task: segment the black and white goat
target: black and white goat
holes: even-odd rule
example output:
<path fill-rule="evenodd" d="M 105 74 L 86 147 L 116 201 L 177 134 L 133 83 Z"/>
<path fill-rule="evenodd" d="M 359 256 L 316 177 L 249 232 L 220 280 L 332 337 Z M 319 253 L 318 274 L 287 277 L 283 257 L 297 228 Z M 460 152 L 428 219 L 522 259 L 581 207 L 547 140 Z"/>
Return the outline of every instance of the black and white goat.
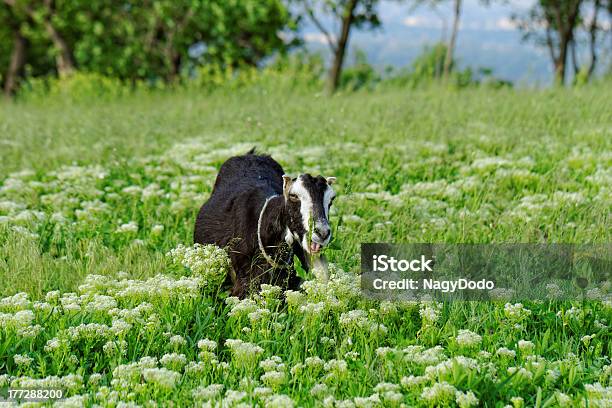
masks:
<path fill-rule="evenodd" d="M 285 175 L 281 165 L 269 156 L 256 154 L 254 149 L 244 155 L 230 158 L 221 167 L 209 200 L 201 207 L 195 224 L 194 241 L 201 244 L 215 244 L 228 250 L 234 272 L 228 279 L 233 284 L 232 295 L 242 297 L 254 290 L 258 290 L 261 284 L 268 283 L 295 290 L 301 282 L 292 263 L 295 254 L 306 269 L 311 265 L 311 259 L 318 256 L 322 248 L 330 242 L 332 236 L 328 216 L 335 194 L 331 187 L 336 178 L 301 174 L 296 179 Z"/>

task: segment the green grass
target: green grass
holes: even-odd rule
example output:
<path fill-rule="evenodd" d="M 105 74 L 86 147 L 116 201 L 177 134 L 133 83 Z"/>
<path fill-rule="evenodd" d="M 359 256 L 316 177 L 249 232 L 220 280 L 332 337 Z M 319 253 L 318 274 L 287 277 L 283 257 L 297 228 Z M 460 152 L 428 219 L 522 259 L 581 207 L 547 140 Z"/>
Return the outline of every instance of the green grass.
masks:
<path fill-rule="evenodd" d="M 279 355 L 286 368 L 270 364 L 282 379 L 272 392 L 288 395 L 299 405 L 320 405 L 324 398 L 310 392 L 320 382 L 337 401 L 378 394 L 381 406 L 393 405 L 396 398 L 409 405 L 429 405 L 422 388 L 446 382 L 461 391 L 472 390 L 481 403 L 491 406 L 509 404 L 511 397 L 522 396 L 527 406 L 558 406 L 566 394 L 575 405 L 587 398 L 594 407 L 598 391 L 583 385 L 600 382 L 610 399 L 610 304 L 601 302 L 526 304 L 531 315 L 517 319 L 497 303 L 450 303 L 437 310 L 434 305 L 378 305 L 353 294 L 361 242 L 527 242 L 610 243 L 612 143 L 611 91 L 603 86 L 539 91 L 521 90 L 395 90 L 328 96 L 302 91 L 256 86 L 207 94 L 192 92 L 142 94 L 106 102 L 49 100 L 0 105 L 0 288 L 2 297 L 25 291 L 32 299 L 43 299 L 48 291 L 77 292 L 80 300 L 50 298 L 25 325 L 39 324 L 46 329 L 40 333 L 23 333 L 13 314 L 0 323 L 0 390 L 4 375 L 40 377 L 77 373 L 86 382 L 69 387 L 72 394 L 87 394 L 89 404 L 128 399 L 140 403 L 171 398 L 191 405 L 195 388 L 221 382 L 227 390 L 245 390 L 245 402 L 272 404 L 270 397 L 257 396 L 253 389 L 270 381 L 263 369 L 236 355 L 223 342 L 238 338 L 263 348 L 260 359 Z M 290 174 L 310 172 L 339 178 L 333 216 L 337 249 L 326 254 L 339 270 L 330 285 L 314 284 L 286 309 L 275 300 L 260 299 L 227 317 L 234 307 L 224 304 L 219 294 L 171 290 L 165 293 L 120 294 L 126 277 L 144 280 L 163 272 L 173 282 L 190 270 L 175 266 L 164 254 L 181 243 L 191 245 L 195 214 L 210 192 L 217 167 L 230 156 L 254 147 L 272 154 Z M 131 395 L 117 382 L 122 366 L 146 356 L 160 357 L 173 351 L 184 354 L 187 361 L 206 360 L 206 368 L 198 375 L 183 373 L 181 365 L 166 364 L 182 373 L 177 385 L 167 388 L 150 378 Z M 144 301 L 151 303 L 142 320 L 129 321 L 134 327 L 118 336 L 118 353 L 102 347 L 116 337 L 108 327 L 98 334 L 71 335 L 66 328 L 94 322 L 109 326 L 116 319 L 94 294 L 112 296 L 119 309 L 133 308 Z M 403 377 L 424 375 L 427 367 L 446 361 L 450 368 L 439 367 L 422 385 L 411 386 Z M 475 347 L 459 346 L 455 338 L 461 328 L 483 336 Z M 35 306 L 18 298 L 0 304 L 0 313 L 12 313 Z M 429 363 L 418 362 L 422 352 L 404 348 L 414 344 L 427 348 L 443 346 Z M 219 343 L 213 355 L 198 355 L 196 342 L 207 337 Z M 299 366 L 314 355 L 328 362 L 320 371 Z M 51 339 L 67 339 L 68 345 L 46 352 L 44 345 Z M 517 348 L 518 340 L 533 341 L 535 358 Z M 514 349 L 517 356 L 509 358 L 495 355 L 500 346 Z M 167 335 L 182 334 L 187 344 L 169 345 Z M 16 353 L 34 358 L 29 366 L 14 363 Z M 89 280 L 97 284 L 79 288 L 87 275 L 107 275 Z M 125 379 L 127 389 L 142 381 L 138 375 Z M 137 231 L 119 231 L 129 221 L 138 225 Z M 514 374 L 507 368 L 522 367 L 531 374 Z M 92 373 L 103 374 L 98 385 L 88 379 Z M 260 310 L 261 320 L 249 319 L 248 312 Z M 433 322 L 426 319 L 428 307 L 436 310 Z M 456 356 L 474 358 L 476 369 Z M 115 396 L 94 396 L 101 387 Z M 193 278 L 196 288 L 203 284 L 197 273 Z M 318 302 L 320 314 L 307 313 Z M 77 302 L 78 313 L 64 306 Z M 368 329 L 382 323 L 387 330 Z"/>

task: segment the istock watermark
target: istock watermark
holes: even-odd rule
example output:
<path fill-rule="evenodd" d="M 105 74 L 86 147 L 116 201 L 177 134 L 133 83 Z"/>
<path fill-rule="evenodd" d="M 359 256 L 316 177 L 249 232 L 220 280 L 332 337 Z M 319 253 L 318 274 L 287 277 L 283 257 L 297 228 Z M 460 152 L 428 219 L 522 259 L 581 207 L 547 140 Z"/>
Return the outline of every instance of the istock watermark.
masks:
<path fill-rule="evenodd" d="M 39 404 L 56 402 L 65 399 L 66 392 L 62 389 L 54 388 L 14 388 L 4 387 L 0 389 L 0 404 L 6 403 L 7 404 L 26 404 L 30 403 L 35 405 Z M 6 405 L 10 407 L 14 405 Z"/>
<path fill-rule="evenodd" d="M 491 290 L 495 289 L 495 282 L 490 280 L 483 279 L 479 281 L 474 281 L 465 279 L 449 280 L 421 279 L 423 280 L 409 279 L 391 280 L 380 278 L 375 278 L 372 282 L 373 289 L 378 290 L 420 290 L 418 289 L 439 291 L 443 293 L 453 293 L 458 290 Z"/>
<path fill-rule="evenodd" d="M 397 259 L 392 256 L 382 255 L 373 255 L 373 271 L 383 272 L 388 271 L 400 271 L 404 272 L 409 270 L 414 271 L 432 271 L 433 263 L 433 259 L 428 259 L 423 255 L 418 259 L 407 260 L 405 259 Z"/>
<path fill-rule="evenodd" d="M 418 300 L 427 299 L 450 300 L 518 300 L 562 300 L 591 299 L 612 300 L 611 290 L 612 256 L 611 245 L 530 244 L 361 244 L 361 285 L 364 295 L 370 298 L 392 300 Z"/>

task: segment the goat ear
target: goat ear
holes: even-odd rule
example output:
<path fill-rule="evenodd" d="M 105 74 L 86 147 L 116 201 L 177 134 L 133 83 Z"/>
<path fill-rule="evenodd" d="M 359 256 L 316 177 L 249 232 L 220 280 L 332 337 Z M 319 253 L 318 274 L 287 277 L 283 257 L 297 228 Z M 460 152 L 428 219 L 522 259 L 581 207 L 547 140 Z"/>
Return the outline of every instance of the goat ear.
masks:
<path fill-rule="evenodd" d="M 336 181 L 336 177 L 327 177 L 326 180 L 328 185 L 331 185 L 335 183 Z"/>
<path fill-rule="evenodd" d="M 283 180 L 283 194 L 285 198 L 288 198 L 289 192 L 293 183 L 293 179 L 289 176 L 285 174 L 285 175 L 282 176 Z"/>

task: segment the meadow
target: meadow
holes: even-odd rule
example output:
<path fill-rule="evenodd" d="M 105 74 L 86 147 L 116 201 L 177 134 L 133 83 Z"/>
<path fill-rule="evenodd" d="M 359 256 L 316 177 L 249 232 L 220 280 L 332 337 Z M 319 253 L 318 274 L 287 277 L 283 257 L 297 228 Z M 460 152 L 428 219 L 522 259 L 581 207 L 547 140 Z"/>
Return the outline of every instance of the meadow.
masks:
<path fill-rule="evenodd" d="M 144 93 L 120 98 L 70 99 L 53 98 L 0 104 L 0 302 L 0 388 L 59 387 L 69 396 L 57 406 L 166 406 L 170 400 L 177 406 L 323 406 L 327 407 L 472 406 L 505 407 L 610 406 L 612 399 L 610 348 L 612 308 L 608 284 L 586 301 L 407 303 L 369 301 L 361 295 L 359 284 L 359 245 L 363 242 L 410 242 L 485 243 L 518 242 L 603 243 L 611 242 L 612 164 L 612 87 L 605 83 L 574 89 L 525 90 L 476 88 L 457 91 L 439 88 L 365 91 L 328 96 L 306 89 L 279 82 L 204 93 L 192 91 Z M 291 176 L 306 172 L 338 177 L 331 219 L 336 231 L 333 247 L 326 250 L 331 274 L 328 284 L 309 277 L 303 291 L 282 293 L 277 287 L 265 287 L 260 294 L 244 300 L 229 297 L 218 287 L 229 267 L 222 249 L 192 246 L 194 216 L 210 192 L 219 165 L 229 157 L 255 147 L 274 156 Z"/>

